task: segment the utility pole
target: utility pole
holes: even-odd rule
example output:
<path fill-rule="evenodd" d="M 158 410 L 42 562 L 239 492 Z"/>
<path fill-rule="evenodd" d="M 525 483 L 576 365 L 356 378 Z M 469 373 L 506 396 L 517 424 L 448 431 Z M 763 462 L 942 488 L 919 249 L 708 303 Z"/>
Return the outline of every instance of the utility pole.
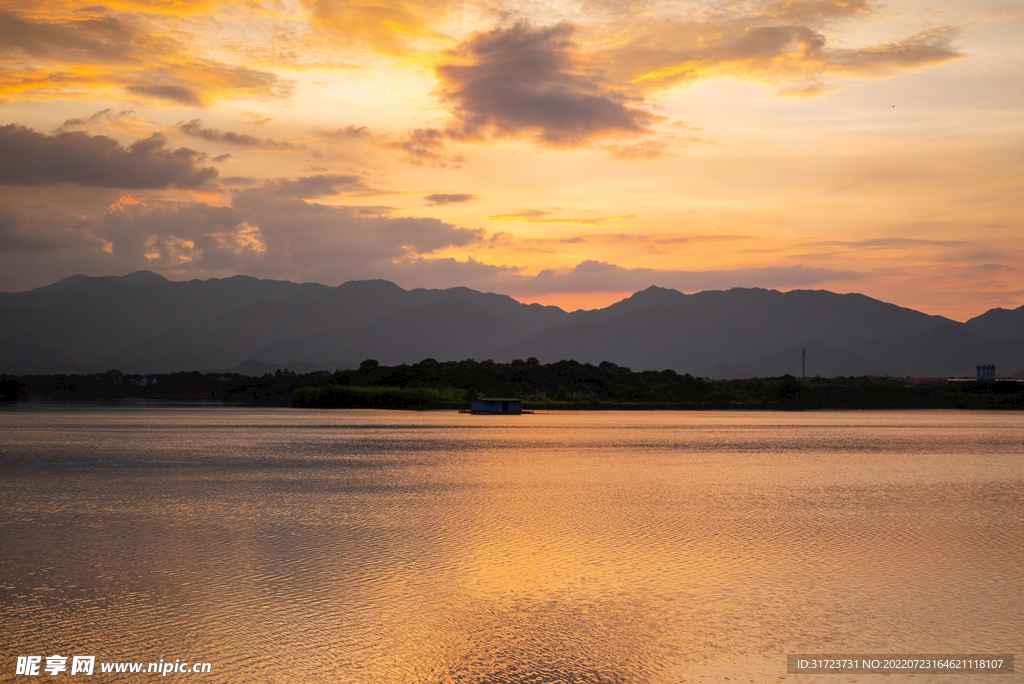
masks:
<path fill-rule="evenodd" d="M 805 347 L 802 351 L 802 379 L 806 380 L 806 350 Z"/>

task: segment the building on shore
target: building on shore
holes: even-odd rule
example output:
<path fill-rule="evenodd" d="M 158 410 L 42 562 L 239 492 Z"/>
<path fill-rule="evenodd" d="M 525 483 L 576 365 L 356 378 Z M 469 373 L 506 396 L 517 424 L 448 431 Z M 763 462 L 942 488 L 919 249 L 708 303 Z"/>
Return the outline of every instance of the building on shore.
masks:
<path fill-rule="evenodd" d="M 522 412 L 521 400 L 513 398 L 479 398 L 471 402 L 471 411 L 473 414 L 516 415 L 520 415 Z"/>

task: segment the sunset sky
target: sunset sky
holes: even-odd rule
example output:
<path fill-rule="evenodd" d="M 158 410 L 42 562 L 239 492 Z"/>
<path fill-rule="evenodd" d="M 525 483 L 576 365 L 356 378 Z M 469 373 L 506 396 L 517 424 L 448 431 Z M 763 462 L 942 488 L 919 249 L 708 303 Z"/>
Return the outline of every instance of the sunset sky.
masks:
<path fill-rule="evenodd" d="M 386 278 L 406 288 L 464 286 L 571 309 L 601 307 L 652 284 L 690 292 L 739 286 L 853 292 L 961 320 L 994 308 L 1024 305 L 1024 4 L 1019 0 L 778 0 L 765 2 L 559 1 L 275 0 L 0 0 L 0 291 L 28 290 L 73 274 L 119 275 L 146 268 L 177 280 L 245 275 L 336 285 L 351 279 Z"/>

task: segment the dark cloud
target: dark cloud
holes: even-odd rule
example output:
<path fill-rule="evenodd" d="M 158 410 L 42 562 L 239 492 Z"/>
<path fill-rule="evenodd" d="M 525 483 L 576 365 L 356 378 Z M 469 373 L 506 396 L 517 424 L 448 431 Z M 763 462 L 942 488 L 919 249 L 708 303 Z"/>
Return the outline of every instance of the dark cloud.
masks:
<path fill-rule="evenodd" d="M 866 16 L 875 11 L 863 0 L 780 0 L 767 3 L 721 3 L 687 16 L 649 6 L 645 12 L 625 12 L 625 5 L 610 3 L 608 9 L 623 12 L 621 23 L 590 37 L 589 52 L 577 45 L 577 27 L 567 24 L 540 28 L 522 21 L 477 34 L 446 53 L 447 59 L 435 68 L 441 84 L 438 93 L 454 118 L 440 127 L 415 129 L 403 141 L 383 143 L 383 147 L 404 151 L 406 162 L 442 167 L 453 163 L 447 151 L 450 142 L 477 142 L 498 138 L 530 138 L 547 146 L 564 147 L 596 144 L 618 158 L 649 159 L 670 154 L 674 149 L 709 142 L 697 137 L 666 136 L 653 130 L 663 120 L 645 107 L 646 94 L 710 78 L 740 78 L 774 85 L 782 97 L 816 97 L 840 88 L 833 82 L 852 77 L 881 77 L 941 64 L 963 56 L 953 45 L 954 29 L 932 29 L 895 43 L 851 48 L 830 46 L 827 34 L 839 20 Z"/>
<path fill-rule="evenodd" d="M 0 208 L 0 291 L 22 291 L 53 282 L 74 273 L 86 273 L 92 275 L 103 275 L 111 272 L 106 269 L 112 255 L 103 249 L 109 244 L 77 226 L 82 222 L 74 216 L 31 211 L 23 212 Z"/>
<path fill-rule="evenodd" d="M 118 18 L 103 16 L 92 16 L 73 21 L 54 22 L 34 21 L 10 12 L 0 11 L 0 54 L 13 55 L 17 54 L 38 59 L 62 59 L 73 54 L 78 62 L 107 62 L 126 63 L 138 60 L 131 50 L 133 42 L 137 49 L 158 50 L 163 44 L 159 39 L 146 35 L 135 26 Z"/>
<path fill-rule="evenodd" d="M 131 93 L 169 100 L 188 106 L 203 107 L 203 102 L 198 93 L 188 87 L 177 85 L 160 85 L 137 84 L 126 86 L 126 90 Z"/>
<path fill-rule="evenodd" d="M 369 136 L 369 129 L 365 126 L 360 126 L 350 125 L 345 127 L 339 128 L 332 131 L 322 131 L 317 134 L 325 137 L 348 138 L 357 138 Z"/>
<path fill-rule="evenodd" d="M 274 186 L 240 191 L 231 205 L 242 212 L 268 236 L 268 248 L 278 245 L 276 252 L 283 258 L 287 254 L 296 259 L 300 253 L 315 263 L 322 264 L 335 260 L 341 263 L 357 263 L 395 259 L 404 256 L 427 254 L 450 246 L 463 246 L 482 239 L 483 231 L 466 229 L 431 218 L 368 218 L 361 216 L 359 207 L 337 207 L 283 197 Z"/>
<path fill-rule="evenodd" d="M 119 118 L 135 111 L 131 109 L 126 109 L 115 112 L 112 108 L 107 108 L 86 117 L 69 119 L 64 122 L 57 130 L 59 131 L 78 126 L 92 124 L 102 120 L 109 120 Z"/>
<path fill-rule="evenodd" d="M 380 277 L 397 260 L 413 258 L 452 246 L 463 246 L 480 239 L 481 231 L 464 229 L 432 218 L 390 218 L 379 216 L 388 210 L 384 207 L 344 207 L 328 206 L 282 196 L 275 185 L 238 192 L 230 207 L 215 207 L 201 203 L 175 208 L 153 208 L 131 207 L 116 214 L 108 214 L 85 225 L 82 229 L 112 243 L 112 255 L 124 255 L 133 262 L 123 267 L 145 264 L 155 268 L 199 276 L 244 272 L 263 277 L 282 277 L 336 283 L 352 278 Z"/>
<path fill-rule="evenodd" d="M 202 123 L 200 119 L 194 119 L 187 122 L 182 122 L 178 124 L 179 130 L 187 135 L 210 141 L 225 142 L 232 144 L 246 146 L 257 146 L 261 144 L 261 140 L 253 136 L 235 133 L 230 131 L 224 132 L 202 127 Z"/>
<path fill-rule="evenodd" d="M 464 157 L 457 155 L 450 155 L 445 152 L 446 143 L 451 138 L 456 138 L 460 137 L 457 132 L 451 130 L 447 131 L 434 128 L 420 128 L 411 132 L 406 140 L 398 142 L 384 142 L 377 145 L 383 148 L 399 150 L 406 153 L 404 160 L 415 165 L 427 165 L 442 168 L 452 165 L 456 165 L 465 161 Z"/>
<path fill-rule="evenodd" d="M 987 274 L 993 274 L 998 272 L 1009 271 L 1013 272 L 1020 270 L 1019 268 L 1004 264 L 996 263 L 985 263 L 974 265 L 972 268 L 980 272 Z"/>
<path fill-rule="evenodd" d="M 292 180 L 281 179 L 265 182 L 265 188 L 275 194 L 285 197 L 304 199 L 314 198 L 342 193 L 367 192 L 371 190 L 360 177 L 349 175 L 325 175 L 321 174 Z"/>
<path fill-rule="evenodd" d="M 55 280 L 72 272 L 117 273 L 147 268 L 175 277 L 220 277 L 241 272 L 264 278 L 281 278 L 337 284 L 349 279 L 386 277 L 406 287 L 449 287 L 459 285 L 520 296 L 583 292 L 632 292 L 654 285 L 688 292 L 736 287 L 766 287 L 783 289 L 862 279 L 865 275 L 856 271 L 798 266 L 699 271 L 677 271 L 623 267 L 604 262 L 585 261 L 572 268 L 542 271 L 535 276 L 524 275 L 522 267 L 430 257 L 443 249 L 488 245 L 484 231 L 467 229 L 432 218 L 388 218 L 389 207 L 330 206 L 282 195 L 276 182 L 237 192 L 230 206 L 220 207 L 202 203 L 148 206 L 126 203 L 117 210 L 87 221 L 40 215 L 33 218 L 0 211 L 0 285 L 44 279 Z"/>
<path fill-rule="evenodd" d="M 374 217 L 386 216 L 403 209 L 395 207 L 383 205 L 359 205 L 347 207 L 354 213 L 359 216 Z"/>
<path fill-rule="evenodd" d="M 459 134 L 469 138 L 532 136 L 542 143 L 557 146 L 579 145 L 604 134 L 636 134 L 646 132 L 657 117 L 637 106 L 640 102 L 612 88 L 601 72 L 589 67 L 576 51 L 572 38 L 576 28 L 568 23 L 540 29 L 522 22 L 478 34 L 450 52 L 453 61 L 436 67 L 442 83 L 442 97 L 451 107 L 459 123 Z"/>
<path fill-rule="evenodd" d="M 33 219 L 20 213 L 5 209 L 0 209 L 0 252 L 13 256 L 20 262 L 18 255 L 33 253 L 49 257 L 58 252 L 70 252 L 75 253 L 101 247 L 97 241 L 73 230 L 73 221 L 68 217 L 48 217 Z M 39 267 L 38 263 L 29 266 Z"/>
<path fill-rule="evenodd" d="M 63 277 L 72 272 L 99 274 L 130 272 L 144 268 L 176 277 L 221 277 L 242 273 L 264 278 L 281 278 L 337 284 L 352 279 L 388 277 L 398 272 L 396 264 L 418 259 L 445 248 L 462 247 L 481 240 L 484 232 L 464 228 L 429 217 L 387 217 L 392 208 L 380 206 L 330 206 L 283 196 L 275 184 L 237 192 L 230 206 L 214 206 L 203 202 L 147 205 L 126 203 L 90 220 L 0 210 L 0 289 Z"/>
<path fill-rule="evenodd" d="M 179 123 L 178 129 L 187 135 L 209 141 L 222 142 L 234 145 L 253 147 L 258 147 L 278 149 L 302 149 L 301 146 L 297 146 L 290 143 L 276 141 L 272 139 L 262 139 L 250 135 L 237 133 L 232 131 L 222 131 L 202 127 L 201 119 L 194 119 L 187 122 Z"/>
<path fill-rule="evenodd" d="M 91 136 L 83 132 L 63 132 L 48 136 L 22 126 L 12 124 L 0 127 L 0 185 L 39 185 L 66 183 L 88 186 L 131 189 L 152 188 L 172 188 L 194 189 L 209 183 L 218 176 L 218 171 L 211 167 L 202 168 L 197 165 L 206 159 L 204 154 L 188 148 L 169 149 L 162 134 L 154 134 L 125 147 L 107 136 Z"/>
<path fill-rule="evenodd" d="M 309 199 L 340 194 L 370 195 L 389 194 L 385 191 L 376 190 L 367 185 L 361 177 L 354 175 L 330 174 L 321 174 L 293 179 L 282 178 L 262 180 L 246 176 L 229 176 L 218 180 L 224 186 L 245 187 L 260 186 L 260 192 L 277 197 L 295 199 Z M 375 207 L 372 213 L 377 214 L 390 212 L 394 209 L 390 207 Z"/>
<path fill-rule="evenodd" d="M 219 182 L 224 185 L 233 186 L 249 186 L 257 184 L 259 181 L 255 178 L 243 176 L 231 176 L 219 179 Z"/>
<path fill-rule="evenodd" d="M 477 195 L 461 193 L 452 194 L 436 193 L 424 197 L 430 204 L 434 206 L 469 202 L 478 199 Z"/>
<path fill-rule="evenodd" d="M 220 163 L 228 160 L 232 158 L 232 154 L 227 153 L 216 156 L 212 160 L 212 161 Z"/>
<path fill-rule="evenodd" d="M 190 269 L 213 271 L 228 268 L 242 268 L 254 265 L 265 250 L 258 229 L 248 224 L 244 215 L 232 207 L 216 207 L 202 203 L 150 208 L 135 205 L 118 212 L 110 212 L 97 219 L 83 222 L 79 229 L 109 243 L 111 258 L 123 269 L 149 264 L 171 270 Z"/>

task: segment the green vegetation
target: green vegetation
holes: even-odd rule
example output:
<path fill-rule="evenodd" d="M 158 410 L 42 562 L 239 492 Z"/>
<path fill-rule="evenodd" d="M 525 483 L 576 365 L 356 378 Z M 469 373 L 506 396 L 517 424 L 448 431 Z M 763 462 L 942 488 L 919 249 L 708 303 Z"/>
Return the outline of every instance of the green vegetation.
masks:
<path fill-rule="evenodd" d="M 338 371 L 314 386 L 298 391 L 293 398 L 293 406 L 323 407 L 451 408 L 465 406 L 477 396 L 503 396 L 519 398 L 530 409 L 794 409 L 945 408 L 1024 408 L 1024 383 L 964 383 L 961 387 L 942 383 L 914 387 L 901 380 L 868 376 L 798 380 L 792 376 L 732 381 L 712 381 L 668 370 L 635 372 L 607 361 L 597 365 L 568 361 L 542 365 L 533 358 L 504 364 L 469 360 L 442 363 L 430 358 L 413 365 L 382 366 L 373 360 L 364 361 L 357 370 Z"/>
<path fill-rule="evenodd" d="M 292 406 L 304 408 L 374 408 L 397 409 L 417 409 L 444 407 L 455 407 L 467 404 L 465 391 L 453 388 L 435 388 L 423 387 L 415 388 L 340 386 L 336 384 L 322 384 L 317 386 L 301 388 L 292 395 Z"/>
<path fill-rule="evenodd" d="M 0 401 L 15 401 L 41 397 L 65 400 L 116 400 L 120 399 L 197 400 L 310 408 L 387 408 L 391 409 L 466 408 L 477 396 L 519 397 L 527 409 L 711 409 L 726 410 L 791 409 L 982 408 L 1024 409 L 1024 383 L 1009 382 L 948 384 L 944 381 L 914 384 L 898 379 L 871 376 L 800 379 L 790 376 L 716 382 L 668 370 L 635 372 L 607 361 L 597 365 L 569 361 L 543 364 L 532 358 L 505 364 L 471 360 L 440 362 L 430 358 L 412 365 L 384 366 L 373 360 L 364 361 L 358 369 L 297 375 L 286 370 L 256 378 L 239 375 L 195 372 L 154 375 L 122 375 L 113 370 L 103 374 L 0 377 Z"/>
<path fill-rule="evenodd" d="M 0 401 L 9 402 L 18 401 L 24 393 L 25 389 L 17 378 L 6 376 L 0 376 Z"/>
<path fill-rule="evenodd" d="M 278 406 L 290 405 L 293 394 L 299 389 L 323 382 L 328 374 L 322 372 L 299 375 L 286 370 L 260 377 L 252 377 L 233 374 L 186 372 L 141 375 L 137 374 L 124 375 L 116 371 L 86 375 L 78 374 L 34 375 L 15 378 L 3 376 L 19 383 L 21 390 L 19 400 L 41 399 L 84 401 L 154 400 L 161 401 L 207 401 Z"/>

